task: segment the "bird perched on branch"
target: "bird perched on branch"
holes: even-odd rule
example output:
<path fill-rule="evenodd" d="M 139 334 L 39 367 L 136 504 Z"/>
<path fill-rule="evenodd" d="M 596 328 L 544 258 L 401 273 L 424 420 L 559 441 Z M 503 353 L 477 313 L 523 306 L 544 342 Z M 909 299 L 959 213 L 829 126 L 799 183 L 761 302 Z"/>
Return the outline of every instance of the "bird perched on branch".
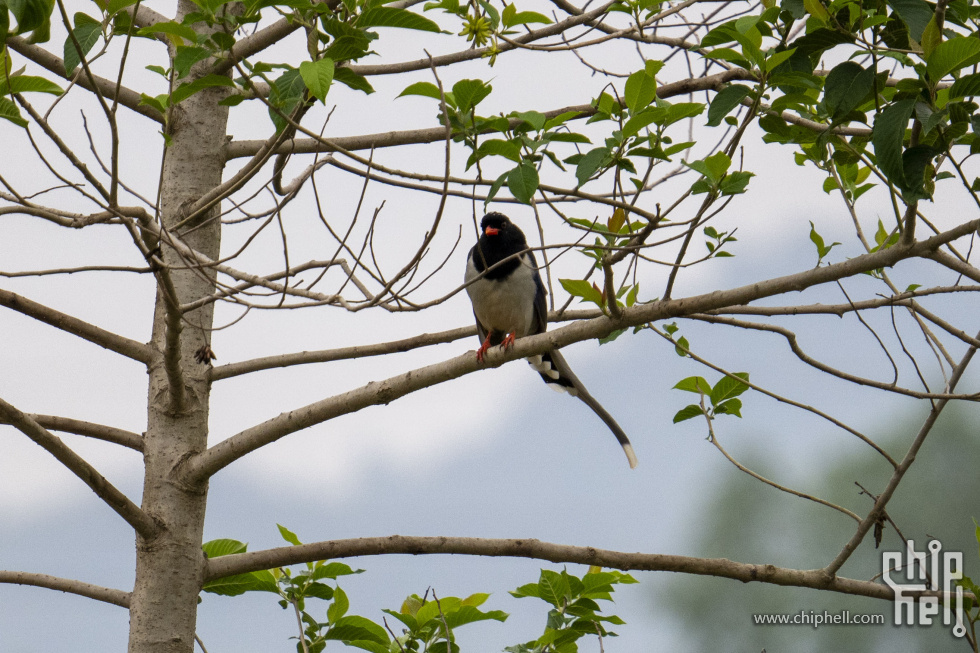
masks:
<path fill-rule="evenodd" d="M 515 338 L 544 333 L 547 327 L 546 293 L 533 253 L 529 251 L 524 233 L 503 214 L 492 212 L 484 217 L 481 224 L 482 234 L 477 243 L 469 252 L 465 274 L 466 288 L 472 303 L 481 345 L 476 353 L 481 362 L 490 346 L 500 345 L 506 347 L 513 345 Z M 579 398 L 597 414 L 613 433 L 621 445 L 632 469 L 637 465 L 637 459 L 627 435 L 608 412 L 588 392 L 580 380 L 576 377 L 559 351 L 553 350 L 544 354 L 528 357 L 528 361 L 550 387 Z"/>

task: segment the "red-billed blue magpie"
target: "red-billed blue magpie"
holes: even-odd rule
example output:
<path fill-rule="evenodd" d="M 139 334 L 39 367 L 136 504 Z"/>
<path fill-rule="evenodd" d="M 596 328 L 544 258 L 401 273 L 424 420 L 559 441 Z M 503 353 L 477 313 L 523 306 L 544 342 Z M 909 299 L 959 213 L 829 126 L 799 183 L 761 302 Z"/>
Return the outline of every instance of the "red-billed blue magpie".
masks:
<path fill-rule="evenodd" d="M 493 345 L 511 346 L 516 338 L 543 333 L 547 327 L 546 292 L 533 253 L 529 250 L 524 233 L 503 214 L 492 212 L 484 217 L 481 224 L 482 233 L 476 245 L 469 252 L 465 274 L 466 288 L 472 303 L 481 346 L 477 351 L 478 360 L 482 361 L 487 350 Z M 579 398 L 595 412 L 611 430 L 621 445 L 632 469 L 637 465 L 637 459 L 627 435 L 608 412 L 588 392 L 580 380 L 576 377 L 559 351 L 553 350 L 545 354 L 528 357 L 528 361 L 550 387 Z"/>

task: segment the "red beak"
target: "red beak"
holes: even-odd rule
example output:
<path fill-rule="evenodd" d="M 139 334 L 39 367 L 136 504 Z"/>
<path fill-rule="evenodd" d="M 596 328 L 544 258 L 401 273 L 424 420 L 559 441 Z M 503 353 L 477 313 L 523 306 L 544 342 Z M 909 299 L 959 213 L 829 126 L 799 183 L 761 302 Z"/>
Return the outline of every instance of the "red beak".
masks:
<path fill-rule="evenodd" d="M 498 234 L 500 230 L 496 228 L 491 227 L 487 227 L 485 230 L 485 234 L 490 236 L 494 236 Z"/>

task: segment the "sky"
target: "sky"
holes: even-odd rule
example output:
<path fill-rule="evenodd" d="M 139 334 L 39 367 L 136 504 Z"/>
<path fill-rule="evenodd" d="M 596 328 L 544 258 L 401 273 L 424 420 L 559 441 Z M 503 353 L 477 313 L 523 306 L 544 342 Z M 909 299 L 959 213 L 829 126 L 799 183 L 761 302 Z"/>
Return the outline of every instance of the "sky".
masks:
<path fill-rule="evenodd" d="M 631 472 L 612 436 L 584 404 L 551 392 L 521 361 L 477 373 L 299 432 L 249 455 L 211 480 L 205 539 L 236 538 L 255 550 L 282 545 L 276 523 L 292 529 L 304 541 L 397 534 L 527 538 L 626 551 L 691 554 L 698 550 L 705 516 L 733 473 L 696 419 L 674 426 L 671 418 L 694 397 L 670 388 L 685 376 L 717 374 L 675 354 L 671 346 L 646 330 L 602 346 L 588 341 L 566 348 L 567 361 L 632 438 L 641 465 Z M 17 431 L 0 426 L 0 568 L 53 574 L 126 590 L 133 583 L 133 533 L 78 480 Z M 794 165 L 791 148 L 759 145 L 760 134 L 750 130 L 744 166 L 759 175 L 716 221 L 719 229 L 738 229 L 733 258 L 717 259 L 681 273 L 676 298 L 811 268 L 816 263 L 809 222 L 828 240 L 847 243 L 834 252 L 837 261 L 859 254 L 842 204 L 820 190 L 820 173 Z M 141 432 L 145 427 L 146 372 L 138 365 L 11 311 L 0 311 L 0 396 L 27 412 L 61 414 Z M 475 651 L 495 651 L 540 635 L 546 610 L 506 592 L 538 578 L 541 562 L 440 556 L 399 557 L 348 560 L 366 572 L 343 582 L 355 612 L 380 620 L 380 608 L 396 609 L 407 595 L 433 588 L 442 596 L 492 592 L 486 607 L 513 613 L 507 623 L 467 626 L 459 635 Z M 926 409 L 886 393 L 834 383 L 795 361 L 782 339 L 686 321 L 679 323 L 695 351 L 730 370 L 751 372 L 752 381 L 826 410 L 874 436 L 891 430 L 894 415 L 911 438 Z M 471 324 L 473 316 L 464 292 L 419 314 L 347 313 L 335 308 L 255 312 L 212 338 L 218 365 L 273 354 L 393 340 Z M 477 348 L 473 339 L 388 356 L 267 371 L 215 383 L 211 411 L 211 444 L 292 408 Z M 743 418 L 719 417 L 717 435 L 735 457 L 784 484 L 805 488 L 866 445 L 821 420 L 751 392 L 744 396 Z M 0 585 L 0 652 L 123 650 L 129 616 L 119 608 L 42 589 Z M 0 286 L 142 342 L 149 338 L 154 283 L 138 274 L 94 272 L 52 277 L 1 279 Z M 139 259 L 124 231 L 101 227 L 71 231 L 24 216 L 0 215 L 0 271 L 101 263 L 138 266 Z M 503 57 L 493 70 L 478 60 L 444 72 L 446 84 L 470 76 L 494 80 L 485 112 L 578 105 L 594 97 L 605 82 L 585 75 L 568 82 L 569 59 L 533 54 L 519 61 Z M 210 652 L 291 650 L 294 623 L 269 594 L 230 598 L 205 595 L 199 614 L 199 634 Z M 396 98 L 404 86 L 429 77 L 425 72 L 371 80 L 378 92 L 369 98 L 338 87 L 327 100 L 338 104 L 325 133 L 347 135 L 434 125 L 434 104 L 425 98 Z M 663 574 L 636 573 L 639 583 L 617 590 L 614 612 L 628 621 L 611 651 L 690 650 L 689 627 L 664 608 L 672 599 Z M 888 378 L 888 364 L 871 335 L 852 317 L 823 316 L 790 322 L 809 353 L 855 372 Z M 437 198 L 373 183 L 366 193 L 365 206 L 380 209 L 376 247 L 386 270 L 395 270 L 432 215 Z M 458 287 L 481 207 L 452 199 L 424 269 L 435 272 L 425 297 L 437 297 Z M 125 179 L 149 197 L 155 192 L 160 146 L 155 124 L 128 116 L 122 122 Z M 108 444 L 65 434 L 64 440 L 137 502 L 142 485 L 139 455 Z M 332 251 L 308 192 L 286 214 L 291 262 L 327 257 Z M 318 181 L 328 219 L 342 224 L 358 199 L 359 181 L 347 173 L 326 168 Z M 80 110 L 85 111 L 98 144 L 106 133 L 94 106 L 76 89 L 56 111 L 73 146 L 87 151 Z M 2 123 L 0 141 L 24 155 L 0 161 L 0 174 L 14 184 L 31 184 L 42 175 L 20 130 Z M 233 265 L 266 274 L 282 263 L 279 232 L 267 228 Z M 436 170 L 442 153 L 409 146 L 383 156 L 386 166 Z M 264 109 L 233 111 L 229 131 L 238 138 L 260 138 L 269 129 Z M 421 39 L 389 30 L 376 48 L 384 58 L 415 59 Z M 929 303 L 969 332 L 976 301 L 965 295 Z M 893 272 L 898 285 L 952 281 L 928 265 L 902 265 Z M 820 288 L 769 301 L 776 304 L 846 301 L 838 288 Z M 589 260 L 571 253 L 551 265 L 554 278 L 582 278 Z M 663 267 L 639 277 L 643 302 L 660 296 L 667 275 Z M 867 229 L 888 216 L 889 206 L 871 192 L 861 214 Z M 527 234 L 535 231 L 527 207 L 499 204 Z M 227 229 L 222 247 L 231 252 L 252 233 L 250 224 Z M 882 291 L 874 280 L 859 277 L 844 284 L 856 298 Z M 894 350 L 889 314 L 881 312 L 867 318 Z M 694 179 L 688 177 L 656 191 L 650 202 L 667 198 Z M 215 324 L 230 324 L 241 312 L 222 304 Z M 570 233 L 550 224 L 550 242 L 567 242 Z M 595 59 L 626 70 L 619 51 Z M 157 60 L 137 49 L 132 70 Z M 135 85 L 151 90 L 152 77 L 134 71 Z M 54 202 L 70 197 L 61 189 L 38 198 Z M 711 132 L 696 135 L 702 148 L 718 137 Z M 827 522 L 838 525 L 847 519 L 827 510 Z M 965 209 L 958 199 L 949 205 L 950 217 Z M 786 551 L 783 564 L 799 563 L 794 551 Z M 454 163 L 462 171 L 463 150 L 456 149 Z M 721 541 L 717 556 L 736 548 Z M 912 370 L 899 360 L 904 380 Z M 869 603 L 869 612 L 891 607 Z"/>

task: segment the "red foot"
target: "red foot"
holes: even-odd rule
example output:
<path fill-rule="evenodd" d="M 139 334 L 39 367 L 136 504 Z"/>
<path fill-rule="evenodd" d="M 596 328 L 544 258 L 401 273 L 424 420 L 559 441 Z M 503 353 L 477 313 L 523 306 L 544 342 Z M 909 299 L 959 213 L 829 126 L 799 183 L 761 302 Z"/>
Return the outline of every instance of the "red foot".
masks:
<path fill-rule="evenodd" d="M 488 334 L 487 338 L 483 342 L 481 346 L 476 353 L 478 362 L 482 363 L 486 352 L 490 346 L 490 335 Z"/>
<path fill-rule="evenodd" d="M 505 337 L 500 346 L 505 350 L 509 347 L 513 346 L 515 341 L 516 332 L 512 332 Z"/>

